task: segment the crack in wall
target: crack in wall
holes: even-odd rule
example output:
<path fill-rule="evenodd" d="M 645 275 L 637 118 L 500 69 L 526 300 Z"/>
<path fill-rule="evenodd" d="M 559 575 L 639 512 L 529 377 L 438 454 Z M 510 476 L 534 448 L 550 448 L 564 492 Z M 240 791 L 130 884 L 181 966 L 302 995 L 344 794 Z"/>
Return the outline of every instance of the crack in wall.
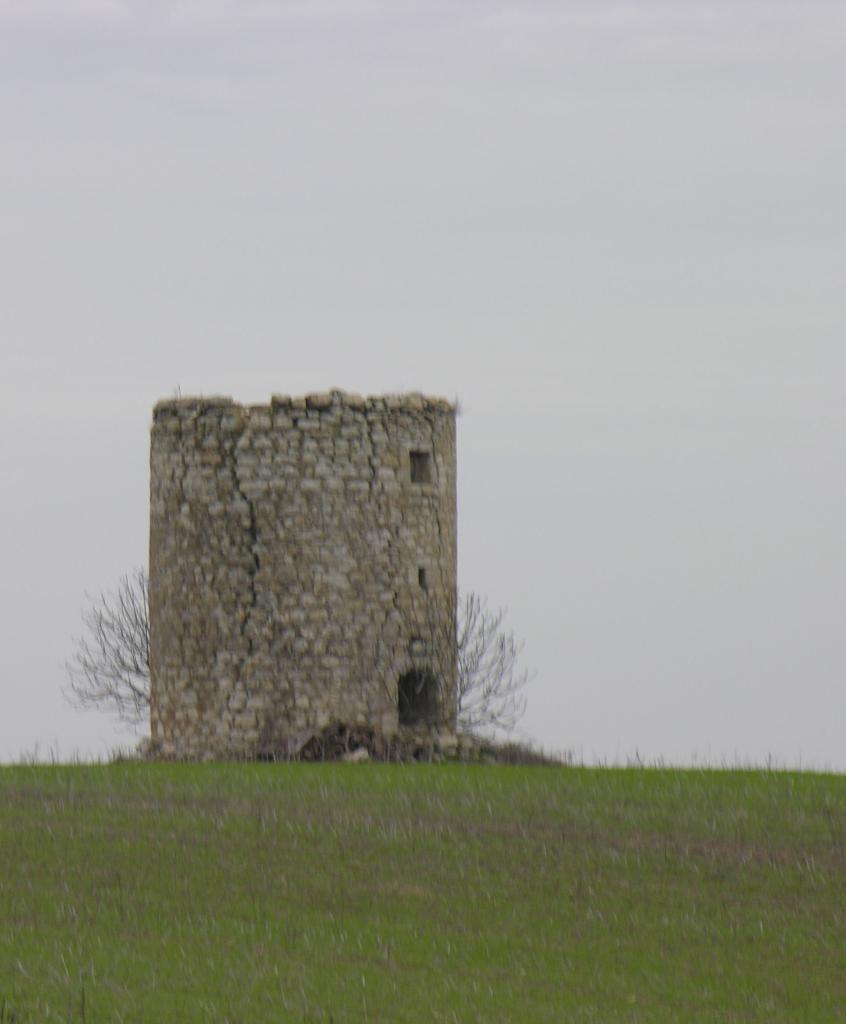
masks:
<path fill-rule="evenodd" d="M 370 469 L 370 487 L 371 493 L 375 493 L 378 479 L 378 469 L 375 457 L 374 438 L 373 440 L 374 428 L 374 421 L 368 414 L 366 417 L 368 448 L 368 461 Z"/>
<path fill-rule="evenodd" d="M 239 433 L 230 450 L 230 468 L 233 490 L 246 505 L 248 510 L 247 538 L 248 560 L 246 567 L 247 577 L 247 586 L 249 598 L 240 623 L 240 634 L 247 644 L 247 656 L 250 657 L 254 652 L 254 641 L 250 628 L 253 612 L 258 604 L 258 596 L 256 578 L 261 567 L 258 546 L 258 531 L 256 513 L 254 503 L 243 488 L 239 468 L 239 443 L 246 430 L 245 426 Z M 237 676 L 239 682 L 243 665 L 239 662 Z"/>

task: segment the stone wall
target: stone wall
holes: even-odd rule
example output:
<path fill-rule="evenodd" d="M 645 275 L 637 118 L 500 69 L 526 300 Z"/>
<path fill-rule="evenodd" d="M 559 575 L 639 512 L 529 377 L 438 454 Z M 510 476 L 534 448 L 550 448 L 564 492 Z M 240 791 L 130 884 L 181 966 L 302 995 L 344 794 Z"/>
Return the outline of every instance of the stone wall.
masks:
<path fill-rule="evenodd" d="M 150 592 L 152 744 L 165 756 L 200 757 L 285 752 L 307 734 L 334 722 L 371 728 L 390 736 L 402 725 L 427 729 L 455 727 L 456 491 L 455 410 L 448 402 L 415 394 L 366 398 L 335 391 L 301 398 L 274 397 L 269 405 L 243 407 L 224 397 L 161 401 L 154 409 L 151 442 Z"/>

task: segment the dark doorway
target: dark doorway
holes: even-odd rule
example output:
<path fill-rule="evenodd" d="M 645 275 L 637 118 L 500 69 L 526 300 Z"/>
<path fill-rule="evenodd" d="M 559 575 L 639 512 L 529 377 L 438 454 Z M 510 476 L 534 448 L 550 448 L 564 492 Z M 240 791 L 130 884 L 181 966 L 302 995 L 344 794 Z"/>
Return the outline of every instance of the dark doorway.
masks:
<path fill-rule="evenodd" d="M 399 678 L 398 693 L 399 723 L 402 727 L 422 724 L 436 724 L 438 717 L 438 688 L 437 679 L 430 670 L 411 670 Z"/>

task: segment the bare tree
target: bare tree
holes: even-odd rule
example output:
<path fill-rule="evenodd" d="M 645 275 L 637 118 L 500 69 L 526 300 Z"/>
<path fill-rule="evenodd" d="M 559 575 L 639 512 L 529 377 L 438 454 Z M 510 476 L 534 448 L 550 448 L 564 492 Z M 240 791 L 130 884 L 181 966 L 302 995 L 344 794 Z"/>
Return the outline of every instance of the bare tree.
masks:
<path fill-rule="evenodd" d="M 103 593 L 84 610 L 82 616 L 86 634 L 78 640 L 75 653 L 66 666 L 69 679 L 67 697 L 75 707 L 111 711 L 127 722 L 138 724 L 146 717 L 150 694 L 148 577 L 144 568 L 137 568 L 130 575 L 123 576 L 115 593 Z"/>
<path fill-rule="evenodd" d="M 504 625 L 506 610 L 489 611 L 485 600 L 473 592 L 468 592 L 460 602 L 457 618 L 457 698 L 459 728 L 467 732 L 498 730 L 512 732 L 526 710 L 525 689 L 531 678 L 528 670 L 520 668 L 518 662 L 524 645 Z"/>
<path fill-rule="evenodd" d="M 138 568 L 122 578 L 115 593 L 103 593 L 81 614 L 87 633 L 77 641 L 77 648 L 67 667 L 69 682 L 67 696 L 75 707 L 111 711 L 127 722 L 138 724 L 147 716 L 150 696 L 148 576 L 144 568 Z M 513 731 L 526 709 L 525 689 L 531 677 L 529 672 L 518 665 L 523 645 L 504 625 L 506 611 L 490 611 L 485 600 L 472 591 L 461 599 L 456 617 L 457 694 L 456 699 L 458 727 L 467 733 L 489 730 Z M 452 645 L 452 635 L 440 637 L 435 623 L 429 623 L 430 640 L 437 659 Z"/>

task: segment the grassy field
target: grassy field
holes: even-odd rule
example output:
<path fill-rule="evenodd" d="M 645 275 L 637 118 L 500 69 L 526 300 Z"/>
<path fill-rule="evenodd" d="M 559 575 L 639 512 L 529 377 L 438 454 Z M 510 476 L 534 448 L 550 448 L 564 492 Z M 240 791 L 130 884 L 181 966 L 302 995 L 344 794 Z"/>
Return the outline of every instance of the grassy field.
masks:
<path fill-rule="evenodd" d="M 759 1022 L 763 1024 L 846 1021 L 846 777 L 778 773 L 435 765 L 119 765 L 0 768 L 0 1022 L 339 1022 L 352 1021 Z"/>

